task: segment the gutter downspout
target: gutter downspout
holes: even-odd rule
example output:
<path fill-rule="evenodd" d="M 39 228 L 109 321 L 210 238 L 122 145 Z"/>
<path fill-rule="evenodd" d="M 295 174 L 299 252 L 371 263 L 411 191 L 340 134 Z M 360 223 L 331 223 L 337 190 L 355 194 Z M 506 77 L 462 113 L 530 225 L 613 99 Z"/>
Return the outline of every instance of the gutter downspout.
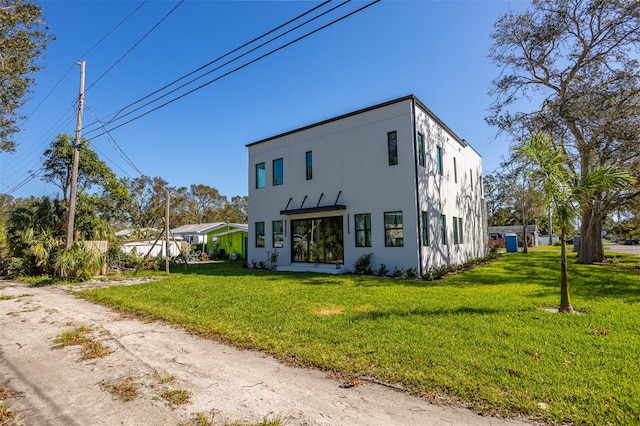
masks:
<path fill-rule="evenodd" d="M 419 278 L 423 276 L 422 259 L 422 237 L 421 233 L 422 225 L 422 219 L 420 203 L 420 198 L 418 174 L 418 162 L 416 156 L 417 149 L 416 132 L 417 132 L 416 125 L 416 117 L 415 98 L 411 98 L 412 116 L 412 138 L 413 154 L 415 178 L 415 185 L 417 224 L 417 234 L 418 262 L 418 267 L 417 269 Z"/>

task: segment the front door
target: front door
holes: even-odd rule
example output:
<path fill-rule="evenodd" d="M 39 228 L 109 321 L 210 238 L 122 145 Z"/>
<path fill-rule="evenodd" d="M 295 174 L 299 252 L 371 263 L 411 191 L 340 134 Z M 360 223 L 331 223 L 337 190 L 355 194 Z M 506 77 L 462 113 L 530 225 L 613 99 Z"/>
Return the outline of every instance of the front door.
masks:
<path fill-rule="evenodd" d="M 329 217 L 310 219 L 291 220 L 291 224 L 292 254 L 291 259 L 295 262 L 334 263 L 344 263 L 343 236 L 343 216 Z"/>

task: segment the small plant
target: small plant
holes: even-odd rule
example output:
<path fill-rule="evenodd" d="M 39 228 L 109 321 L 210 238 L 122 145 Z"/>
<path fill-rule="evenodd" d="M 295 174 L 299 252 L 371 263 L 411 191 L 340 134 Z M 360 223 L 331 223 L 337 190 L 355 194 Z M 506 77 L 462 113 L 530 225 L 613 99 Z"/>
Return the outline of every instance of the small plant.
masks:
<path fill-rule="evenodd" d="M 168 390 L 160 392 L 158 396 L 168 402 L 172 406 L 182 405 L 188 403 L 190 399 L 190 394 L 187 390 L 179 389 L 174 390 Z"/>
<path fill-rule="evenodd" d="M 383 262 L 382 264 L 381 262 L 380 267 L 376 272 L 376 274 L 380 276 L 384 276 L 388 275 L 389 271 L 389 270 Z"/>
<path fill-rule="evenodd" d="M 104 387 L 107 391 L 116 396 L 122 401 L 130 401 L 134 400 L 138 396 L 140 392 L 138 386 L 131 377 L 127 377 L 127 378 L 121 381 L 104 385 Z"/>
<path fill-rule="evenodd" d="M 265 261 L 259 261 L 257 265 L 257 268 L 260 269 L 267 269 L 267 265 Z"/>
<path fill-rule="evenodd" d="M 354 264 L 354 273 L 360 275 L 371 275 L 373 272 L 371 268 L 371 262 L 373 253 L 367 253 L 359 257 Z"/>
<path fill-rule="evenodd" d="M 406 271 L 406 277 L 411 279 L 417 277 L 417 269 L 415 268 L 408 268 Z"/>
<path fill-rule="evenodd" d="M 393 274 L 393 276 L 397 278 L 402 277 L 403 277 L 405 272 L 404 269 L 400 268 L 398 268 L 397 265 L 394 269 Z"/>
<path fill-rule="evenodd" d="M 269 253 L 269 257 L 270 269 L 276 269 L 279 255 L 279 252 L 276 250 L 278 249 L 275 249 Z"/>
<path fill-rule="evenodd" d="M 254 259 L 251 260 L 251 265 L 253 269 L 257 269 L 258 265 L 256 260 Z"/>

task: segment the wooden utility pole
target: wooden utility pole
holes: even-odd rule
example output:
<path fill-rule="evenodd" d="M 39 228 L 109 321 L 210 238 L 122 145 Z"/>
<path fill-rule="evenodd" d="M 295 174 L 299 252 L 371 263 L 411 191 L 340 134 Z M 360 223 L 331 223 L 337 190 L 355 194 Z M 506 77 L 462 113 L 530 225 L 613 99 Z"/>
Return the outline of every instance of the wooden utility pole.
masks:
<path fill-rule="evenodd" d="M 165 220 L 165 237 L 166 241 L 165 262 L 165 267 L 166 273 L 169 273 L 169 251 L 170 247 L 169 230 L 169 222 L 170 200 L 170 194 L 169 190 L 166 190 L 166 197 Z"/>
<path fill-rule="evenodd" d="M 66 249 L 70 248 L 73 244 L 75 216 L 77 192 L 77 180 L 79 160 L 79 155 L 81 144 L 81 138 L 82 120 L 84 100 L 85 66 L 85 61 L 75 63 L 79 65 L 81 69 L 80 76 L 80 83 L 78 107 L 77 120 L 75 136 L 75 142 L 73 154 L 73 166 L 72 170 L 70 194 L 67 228 Z"/>

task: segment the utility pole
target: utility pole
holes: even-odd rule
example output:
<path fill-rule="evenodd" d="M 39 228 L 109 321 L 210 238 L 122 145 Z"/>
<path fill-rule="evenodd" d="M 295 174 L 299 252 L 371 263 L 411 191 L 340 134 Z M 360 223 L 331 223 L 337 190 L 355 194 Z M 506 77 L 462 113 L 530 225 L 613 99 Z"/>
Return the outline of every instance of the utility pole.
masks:
<path fill-rule="evenodd" d="M 166 241 L 165 262 L 165 268 L 167 275 L 170 269 L 169 264 L 169 250 L 170 246 L 169 231 L 169 224 L 170 198 L 170 194 L 169 190 L 166 190 L 166 195 L 165 218 L 165 237 Z"/>
<path fill-rule="evenodd" d="M 82 121 L 84 98 L 85 68 L 85 61 L 75 62 L 81 67 L 80 78 L 80 83 L 78 107 L 77 120 L 75 136 L 75 144 L 73 154 L 73 164 L 71 182 L 71 188 L 69 204 L 69 209 L 67 229 L 66 249 L 70 248 L 73 244 L 75 215 L 77 192 L 77 180 L 80 148 L 81 144 L 81 137 Z"/>

